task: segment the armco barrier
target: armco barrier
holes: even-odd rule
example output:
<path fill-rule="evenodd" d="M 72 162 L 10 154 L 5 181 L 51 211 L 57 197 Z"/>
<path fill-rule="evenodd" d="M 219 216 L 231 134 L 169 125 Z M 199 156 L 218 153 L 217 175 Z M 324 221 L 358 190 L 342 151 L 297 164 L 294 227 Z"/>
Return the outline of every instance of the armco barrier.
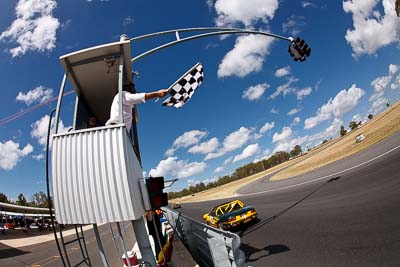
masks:
<path fill-rule="evenodd" d="M 200 266 L 231 267 L 243 267 L 247 266 L 245 262 L 245 255 L 240 249 L 240 237 L 233 233 L 218 229 L 216 229 L 187 217 L 168 208 L 163 208 L 164 212 L 169 222 L 175 230 L 177 236 L 189 251 L 193 258 Z"/>

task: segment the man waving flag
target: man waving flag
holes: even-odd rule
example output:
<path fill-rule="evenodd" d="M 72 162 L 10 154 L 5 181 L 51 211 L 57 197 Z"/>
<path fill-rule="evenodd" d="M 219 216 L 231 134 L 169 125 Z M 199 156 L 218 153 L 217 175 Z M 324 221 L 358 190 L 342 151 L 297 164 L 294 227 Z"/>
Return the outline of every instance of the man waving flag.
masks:
<path fill-rule="evenodd" d="M 169 106 L 177 108 L 180 108 L 191 98 L 195 91 L 201 84 L 204 78 L 203 67 L 200 63 L 198 63 L 189 70 L 180 78 L 173 84 L 169 88 L 169 93 L 171 96 L 163 102 L 162 106 Z"/>

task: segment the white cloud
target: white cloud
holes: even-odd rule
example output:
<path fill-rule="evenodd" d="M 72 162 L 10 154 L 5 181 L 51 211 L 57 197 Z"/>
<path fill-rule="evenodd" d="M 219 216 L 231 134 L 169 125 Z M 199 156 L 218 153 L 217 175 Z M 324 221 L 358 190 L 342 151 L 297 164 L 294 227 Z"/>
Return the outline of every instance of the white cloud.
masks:
<path fill-rule="evenodd" d="M 382 0 L 384 15 L 381 15 L 379 11 L 380 7 L 376 5 L 381 1 L 377 0 L 354 0 L 352 1 L 343 1 L 343 8 L 346 13 L 352 13 L 353 23 L 354 30 L 348 29 L 346 33 L 345 38 L 352 48 L 354 57 L 356 58 L 363 54 L 367 54 L 371 55 L 375 54 L 378 49 L 393 43 L 399 43 L 400 33 L 400 24 L 396 15 L 395 9 L 393 0 Z"/>
<path fill-rule="evenodd" d="M 270 87 L 270 85 L 266 83 L 262 83 L 264 84 L 259 84 L 252 86 L 248 87 L 243 93 L 242 97 L 243 99 L 247 99 L 250 101 L 254 101 L 260 99 L 261 97 L 264 93 L 266 89 Z"/>
<path fill-rule="evenodd" d="M 45 116 L 38 120 L 32 124 L 31 125 L 32 130 L 31 131 L 31 137 L 37 140 L 37 141 L 43 148 L 44 149 L 46 148 L 47 138 L 48 127 L 49 121 L 49 117 L 50 116 L 46 115 Z M 64 127 L 63 122 L 60 120 L 58 127 L 58 133 L 61 133 L 67 131 L 67 127 Z M 55 120 L 52 120 L 51 130 L 51 134 L 54 133 L 55 129 Z"/>
<path fill-rule="evenodd" d="M 385 92 L 388 88 L 395 90 L 399 88 L 400 82 L 400 73 L 396 78 L 396 74 L 399 69 L 399 65 L 390 64 L 388 70 L 388 76 L 382 76 L 378 77 L 371 82 L 371 85 L 374 89 L 374 93 L 370 96 L 369 101 L 372 102 L 369 113 L 376 114 L 385 109 L 387 104 L 389 100 Z"/>
<path fill-rule="evenodd" d="M 207 0 L 206 3 L 210 11 L 211 10 L 214 8 L 214 4 L 215 0 Z"/>
<path fill-rule="evenodd" d="M 316 92 L 318 92 L 321 84 L 322 80 L 319 80 L 315 85 L 314 87 Z"/>
<path fill-rule="evenodd" d="M 280 78 L 288 75 L 291 74 L 291 67 L 289 66 L 285 66 L 287 67 L 283 67 L 276 70 L 275 75 L 276 77 Z"/>
<path fill-rule="evenodd" d="M 268 122 L 263 125 L 263 126 L 260 130 L 260 134 L 263 134 L 268 131 L 272 129 L 273 127 L 274 129 L 275 123 L 276 122 Z"/>
<path fill-rule="evenodd" d="M 331 98 L 328 103 L 319 108 L 317 112 L 317 116 L 306 118 L 304 122 L 304 129 L 310 129 L 321 123 L 323 121 L 330 119 L 332 115 L 332 111 Z"/>
<path fill-rule="evenodd" d="M 236 75 L 234 76 L 243 77 L 252 72 L 256 72 L 261 70 L 265 56 L 269 54 L 271 46 L 275 39 L 259 35 L 249 35 L 247 36 L 241 36 L 236 39 L 235 47 L 229 52 L 225 56 L 219 66 L 218 73 L 219 78 Z M 266 23 L 273 18 L 279 4 L 278 0 L 250 0 L 246 1 L 236 0 L 216 0 L 214 6 L 217 16 L 214 23 L 219 27 L 242 27 L 239 25 L 243 24 L 245 28 L 255 28 L 255 24 L 260 21 Z M 207 0 L 207 5 L 212 7 L 212 1 Z"/>
<path fill-rule="evenodd" d="M 398 73 L 399 67 L 398 65 L 390 64 L 389 67 L 389 75 L 392 75 L 396 73 L 397 71 Z"/>
<path fill-rule="evenodd" d="M 293 15 L 289 17 L 286 22 L 282 24 L 282 26 L 283 32 L 288 33 L 292 36 L 296 36 L 301 32 L 301 28 L 303 28 L 306 26 L 305 17 L 303 16 L 297 16 Z"/>
<path fill-rule="evenodd" d="M 281 133 L 276 132 L 273 136 L 273 143 L 275 143 L 286 140 L 292 135 L 292 131 L 290 127 L 284 126 Z"/>
<path fill-rule="evenodd" d="M 279 114 L 279 111 L 277 109 L 273 108 L 269 111 L 273 114 Z"/>
<path fill-rule="evenodd" d="M 154 177 L 157 176 L 172 176 L 176 177 L 180 179 L 185 178 L 204 172 L 206 167 L 206 163 L 202 162 L 191 162 L 180 160 L 176 157 L 169 157 L 166 159 L 160 161 L 155 169 L 150 169 L 149 175 Z"/>
<path fill-rule="evenodd" d="M 19 92 L 16 98 L 17 101 L 23 102 L 27 105 L 29 106 L 33 103 L 42 103 L 49 99 L 53 97 L 53 89 L 47 88 L 43 86 L 39 86 L 29 91 L 25 94 L 21 92 Z"/>
<path fill-rule="evenodd" d="M 339 92 L 332 100 L 332 98 L 325 104 L 318 109 L 316 116 L 312 117 L 306 119 L 304 129 L 310 129 L 314 127 L 323 121 L 330 119 L 332 115 L 336 118 L 341 116 L 345 113 L 353 109 L 358 103 L 361 98 L 365 93 L 362 89 L 359 88 L 358 89 L 354 83 L 347 91 L 344 89 Z"/>
<path fill-rule="evenodd" d="M 205 161 L 216 158 L 220 157 L 226 154 L 226 152 L 221 149 L 222 150 L 220 150 L 216 152 L 212 152 L 206 155 L 206 157 L 204 159 Z"/>
<path fill-rule="evenodd" d="M 223 166 L 229 165 L 228 164 L 232 163 L 232 161 L 233 157 L 232 156 L 228 157 L 225 161 L 224 159 Z"/>
<path fill-rule="evenodd" d="M 214 173 L 221 173 L 224 169 L 224 167 L 222 166 L 218 167 L 214 170 Z"/>
<path fill-rule="evenodd" d="M 303 1 L 302 0 L 301 5 L 303 8 L 312 7 L 316 7 L 316 5 L 310 1 Z"/>
<path fill-rule="evenodd" d="M 312 88 L 310 87 L 306 87 L 301 89 L 297 91 L 296 90 L 297 99 L 300 100 L 301 100 L 306 96 L 310 95 L 312 91 Z"/>
<path fill-rule="evenodd" d="M 198 130 L 194 130 L 186 132 L 174 140 L 172 147 L 167 150 L 165 154 L 167 155 L 165 156 L 172 156 L 177 149 L 181 148 L 185 148 L 199 143 L 200 139 L 204 138 L 207 134 L 207 132 Z"/>
<path fill-rule="evenodd" d="M 260 137 L 261 139 L 263 135 L 259 133 L 254 133 L 254 135 L 252 137 L 253 140 L 256 141 L 260 139 Z"/>
<path fill-rule="evenodd" d="M 47 51 L 51 51 L 55 48 L 56 38 L 56 32 L 60 25 L 58 19 L 53 17 L 53 11 L 57 5 L 56 1 L 48 0 L 19 0 L 15 9 L 17 17 L 8 28 L 7 30 L 1 33 L 0 40 L 11 40 L 19 45 L 8 50 L 13 57 L 25 55 L 24 54 L 29 51 L 37 51 L 42 52 Z"/>
<path fill-rule="evenodd" d="M 259 35 L 248 35 L 244 36 L 239 36 L 236 41 L 234 48 L 225 55 L 220 64 L 218 70 L 218 77 L 221 78 L 231 76 L 243 77 L 253 72 L 257 72 L 261 70 L 264 62 L 265 57 L 269 54 L 272 43 L 275 41 L 273 38 L 265 36 Z"/>
<path fill-rule="evenodd" d="M 300 107 L 297 107 L 292 109 L 286 114 L 290 116 L 292 115 L 295 115 L 296 114 L 302 110 Z"/>
<path fill-rule="evenodd" d="M 300 117 L 295 117 L 293 120 L 292 125 L 296 125 L 300 123 L 301 120 Z"/>
<path fill-rule="evenodd" d="M 182 147 L 187 147 L 198 143 L 200 139 L 206 136 L 208 132 L 196 130 L 191 130 L 193 131 L 186 132 L 175 140 L 173 144 L 173 146 L 181 148 Z"/>
<path fill-rule="evenodd" d="M 271 157 L 271 153 L 269 149 L 266 149 L 262 154 L 260 158 L 257 158 L 253 160 L 253 163 L 255 163 L 265 159 L 269 159 L 267 158 Z"/>
<path fill-rule="evenodd" d="M 165 155 L 169 157 L 169 156 L 173 156 L 175 152 L 175 149 L 174 148 L 170 148 L 166 150 L 168 151 L 165 152 Z"/>
<path fill-rule="evenodd" d="M 392 78 L 392 75 L 387 75 L 389 76 L 384 76 L 378 77 L 374 80 L 371 83 L 372 87 L 373 86 L 375 93 L 379 93 L 384 91 L 388 86 L 389 85 Z"/>
<path fill-rule="evenodd" d="M 293 137 L 284 139 L 278 142 L 273 152 L 274 153 L 280 151 L 285 151 L 289 152 L 291 150 L 297 145 L 308 147 L 312 147 L 319 143 L 323 140 L 327 140 L 330 138 L 339 134 L 340 127 L 343 125 L 343 121 L 339 118 L 335 118 L 330 126 L 322 131 L 312 135 L 298 136 L 294 139 Z"/>
<path fill-rule="evenodd" d="M 398 74 L 396 78 L 395 77 L 393 81 L 390 86 L 390 87 L 393 91 L 396 90 L 400 89 L 400 74 Z"/>
<path fill-rule="evenodd" d="M 233 163 L 250 157 L 255 155 L 259 153 L 260 151 L 259 145 L 256 143 L 257 144 L 252 144 L 247 146 L 242 152 L 241 154 L 237 155 L 233 158 Z"/>
<path fill-rule="evenodd" d="M 215 178 L 208 178 L 201 181 L 206 185 L 212 182 L 218 181 L 217 180 L 216 176 Z"/>
<path fill-rule="evenodd" d="M 190 153 L 197 154 L 195 153 L 206 154 L 211 153 L 217 149 L 219 144 L 218 139 L 214 137 L 214 138 L 211 139 L 207 141 L 194 146 L 189 149 L 188 152 Z"/>
<path fill-rule="evenodd" d="M 269 98 L 274 100 L 277 96 L 281 95 L 285 96 L 289 94 L 294 94 L 296 95 L 298 100 L 302 100 L 304 97 L 309 95 L 312 93 L 312 89 L 310 86 L 299 89 L 293 86 L 292 87 L 292 83 L 296 82 L 299 80 L 291 75 L 289 78 L 288 76 L 287 82 L 283 84 L 278 86 L 274 93 L 271 94 Z M 282 69 L 280 69 L 274 74 L 276 75 L 279 70 L 281 70 L 278 75 L 282 75 L 286 72 Z M 290 73 L 286 74 L 284 75 L 290 75 L 288 74 Z"/>
<path fill-rule="evenodd" d="M 313 145 L 320 143 L 321 143 L 322 140 L 332 138 L 330 137 L 338 136 L 339 134 L 340 129 L 343 124 L 343 122 L 341 119 L 337 118 L 335 118 L 330 126 L 322 131 L 318 133 L 316 133 L 310 136 L 308 136 L 307 141 L 309 142 L 313 142 Z"/>
<path fill-rule="evenodd" d="M 63 23 L 61 23 L 61 27 L 60 25 L 62 31 L 63 31 L 67 30 L 70 26 L 72 22 L 72 21 L 73 20 L 69 19 Z"/>
<path fill-rule="evenodd" d="M 350 120 L 353 121 L 354 121 L 358 123 L 358 122 L 362 121 L 362 119 L 360 115 L 361 114 L 356 113 L 358 114 L 353 115 L 352 119 Z"/>
<path fill-rule="evenodd" d="M 273 152 L 274 153 L 278 152 L 279 151 L 285 151 L 287 152 L 291 150 L 297 145 L 301 145 L 307 141 L 309 137 L 307 135 L 303 137 L 292 138 L 288 139 L 285 139 L 279 142 L 278 143 L 275 148 Z"/>
<path fill-rule="evenodd" d="M 194 186 L 199 182 L 194 179 L 188 179 L 187 184 L 188 187 L 193 186 Z"/>
<path fill-rule="evenodd" d="M 217 0 L 215 3 L 215 8 L 217 15 L 216 21 L 216 25 L 220 27 L 228 27 L 238 25 L 236 24 L 241 23 L 245 25 L 245 27 L 250 27 L 254 22 L 261 21 L 265 23 L 270 19 L 272 19 L 279 5 L 278 0 L 249 0 L 245 1 L 237 0 Z M 206 2 L 210 5 L 210 1 Z"/>
<path fill-rule="evenodd" d="M 286 83 L 277 87 L 276 91 L 272 94 L 270 95 L 270 99 L 274 99 L 275 98 L 281 94 L 284 96 L 288 95 L 289 93 L 293 93 L 295 92 L 295 88 L 291 87 L 291 84 L 294 82 L 298 81 L 298 79 L 293 77 L 290 77 Z"/>
<path fill-rule="evenodd" d="M 122 24 L 124 27 L 128 26 L 128 25 L 133 23 L 134 22 L 134 18 L 130 17 L 132 16 L 128 16 L 124 18 Z"/>
<path fill-rule="evenodd" d="M 244 127 L 240 127 L 239 129 L 231 133 L 227 136 L 225 138 L 223 142 L 223 146 L 216 152 L 211 153 L 207 154 L 204 160 L 207 160 L 219 157 L 227 153 L 235 150 L 241 147 L 250 140 L 253 129 L 249 129 Z"/>
<path fill-rule="evenodd" d="M 5 170 L 10 170 L 14 168 L 21 159 L 22 158 L 28 155 L 33 151 L 33 146 L 28 143 L 23 149 L 19 149 L 19 143 L 16 143 L 10 140 L 9 140 L 4 143 L 0 142 L 0 168 L 4 169 Z"/>
<path fill-rule="evenodd" d="M 376 114 L 374 115 L 378 114 L 385 109 L 387 104 L 388 104 L 388 99 L 384 97 L 380 97 L 378 98 L 373 100 L 372 98 L 368 99 L 372 102 L 372 104 L 370 108 L 369 113 Z"/>
<path fill-rule="evenodd" d="M 32 155 L 32 159 L 33 158 L 37 160 L 45 159 L 44 158 L 44 154 L 40 154 L 36 155 Z"/>
<path fill-rule="evenodd" d="M 253 130 L 245 127 L 240 127 L 239 130 L 233 132 L 228 135 L 224 140 L 223 145 L 223 149 L 225 152 L 229 152 L 237 149 L 241 147 L 246 143 L 247 143 L 251 136 L 252 131 Z"/>

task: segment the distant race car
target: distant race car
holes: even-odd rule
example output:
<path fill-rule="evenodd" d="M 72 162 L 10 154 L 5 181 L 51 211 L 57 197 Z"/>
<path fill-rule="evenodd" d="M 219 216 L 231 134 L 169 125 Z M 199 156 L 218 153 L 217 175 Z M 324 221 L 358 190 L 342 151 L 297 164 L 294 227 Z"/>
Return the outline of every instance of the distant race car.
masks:
<path fill-rule="evenodd" d="M 362 142 L 365 138 L 365 135 L 364 134 L 360 134 L 358 135 L 357 135 L 355 139 L 356 141 L 356 143 Z"/>
<path fill-rule="evenodd" d="M 250 222 L 256 219 L 258 215 L 256 211 L 253 207 L 249 206 L 244 206 L 243 202 L 239 200 L 235 200 L 233 201 L 221 204 L 215 207 L 208 213 L 203 215 L 203 219 L 208 225 L 225 230 L 229 230 L 236 227 Z"/>

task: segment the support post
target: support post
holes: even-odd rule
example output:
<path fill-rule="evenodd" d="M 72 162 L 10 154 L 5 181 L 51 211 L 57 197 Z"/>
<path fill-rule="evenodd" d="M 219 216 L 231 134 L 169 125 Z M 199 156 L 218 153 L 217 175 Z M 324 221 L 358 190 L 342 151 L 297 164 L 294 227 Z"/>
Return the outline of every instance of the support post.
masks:
<path fill-rule="evenodd" d="M 115 223 L 117 224 L 117 228 L 119 236 L 123 250 L 124 254 L 128 264 L 128 267 L 132 267 L 130 263 L 129 254 L 128 256 L 127 250 L 125 244 L 125 242 L 123 238 L 121 229 L 120 224 L 119 222 Z"/>
<path fill-rule="evenodd" d="M 124 58 L 122 53 L 120 56 L 119 69 L 118 88 L 119 106 L 119 120 L 120 122 L 124 122 L 123 117 L 123 78 L 123 70 Z"/>
<path fill-rule="evenodd" d="M 144 219 L 142 216 L 140 219 L 131 221 L 136 238 L 143 261 L 150 264 L 150 266 L 157 266 L 155 258 L 149 239 L 145 226 Z"/>
<path fill-rule="evenodd" d="M 149 238 L 144 221 L 143 216 L 136 220 L 131 221 L 136 238 L 137 243 L 139 247 L 140 252 L 142 256 L 143 261 L 151 266 L 157 266 L 156 260 L 154 255 L 152 249 Z M 132 126 L 135 136 L 134 142 L 135 144 L 135 148 L 140 165 L 141 165 L 140 153 L 137 135 L 136 120 Z M 123 58 L 121 55 L 120 63 L 120 67 L 119 88 L 121 93 L 122 88 L 123 66 Z M 129 40 L 128 36 L 124 34 L 120 36 L 120 41 L 124 41 Z M 120 106 L 122 109 L 122 95 L 120 98 Z M 120 109 L 120 113 L 122 117 L 122 115 L 122 111 Z M 136 106 L 135 111 L 136 113 Z"/>
<path fill-rule="evenodd" d="M 57 134 L 58 132 L 58 128 L 59 122 L 60 112 L 62 101 L 63 96 L 66 83 L 66 82 L 69 72 L 68 72 L 64 74 L 62 82 L 60 89 L 57 105 L 56 111 L 55 122 L 55 132 L 53 133 Z"/>
<path fill-rule="evenodd" d="M 106 256 L 105 257 L 104 249 L 102 244 L 101 239 L 97 225 L 98 224 L 93 224 L 93 228 L 95 235 L 98 247 L 98 250 L 103 263 L 103 266 L 105 267 L 109 267 Z"/>

